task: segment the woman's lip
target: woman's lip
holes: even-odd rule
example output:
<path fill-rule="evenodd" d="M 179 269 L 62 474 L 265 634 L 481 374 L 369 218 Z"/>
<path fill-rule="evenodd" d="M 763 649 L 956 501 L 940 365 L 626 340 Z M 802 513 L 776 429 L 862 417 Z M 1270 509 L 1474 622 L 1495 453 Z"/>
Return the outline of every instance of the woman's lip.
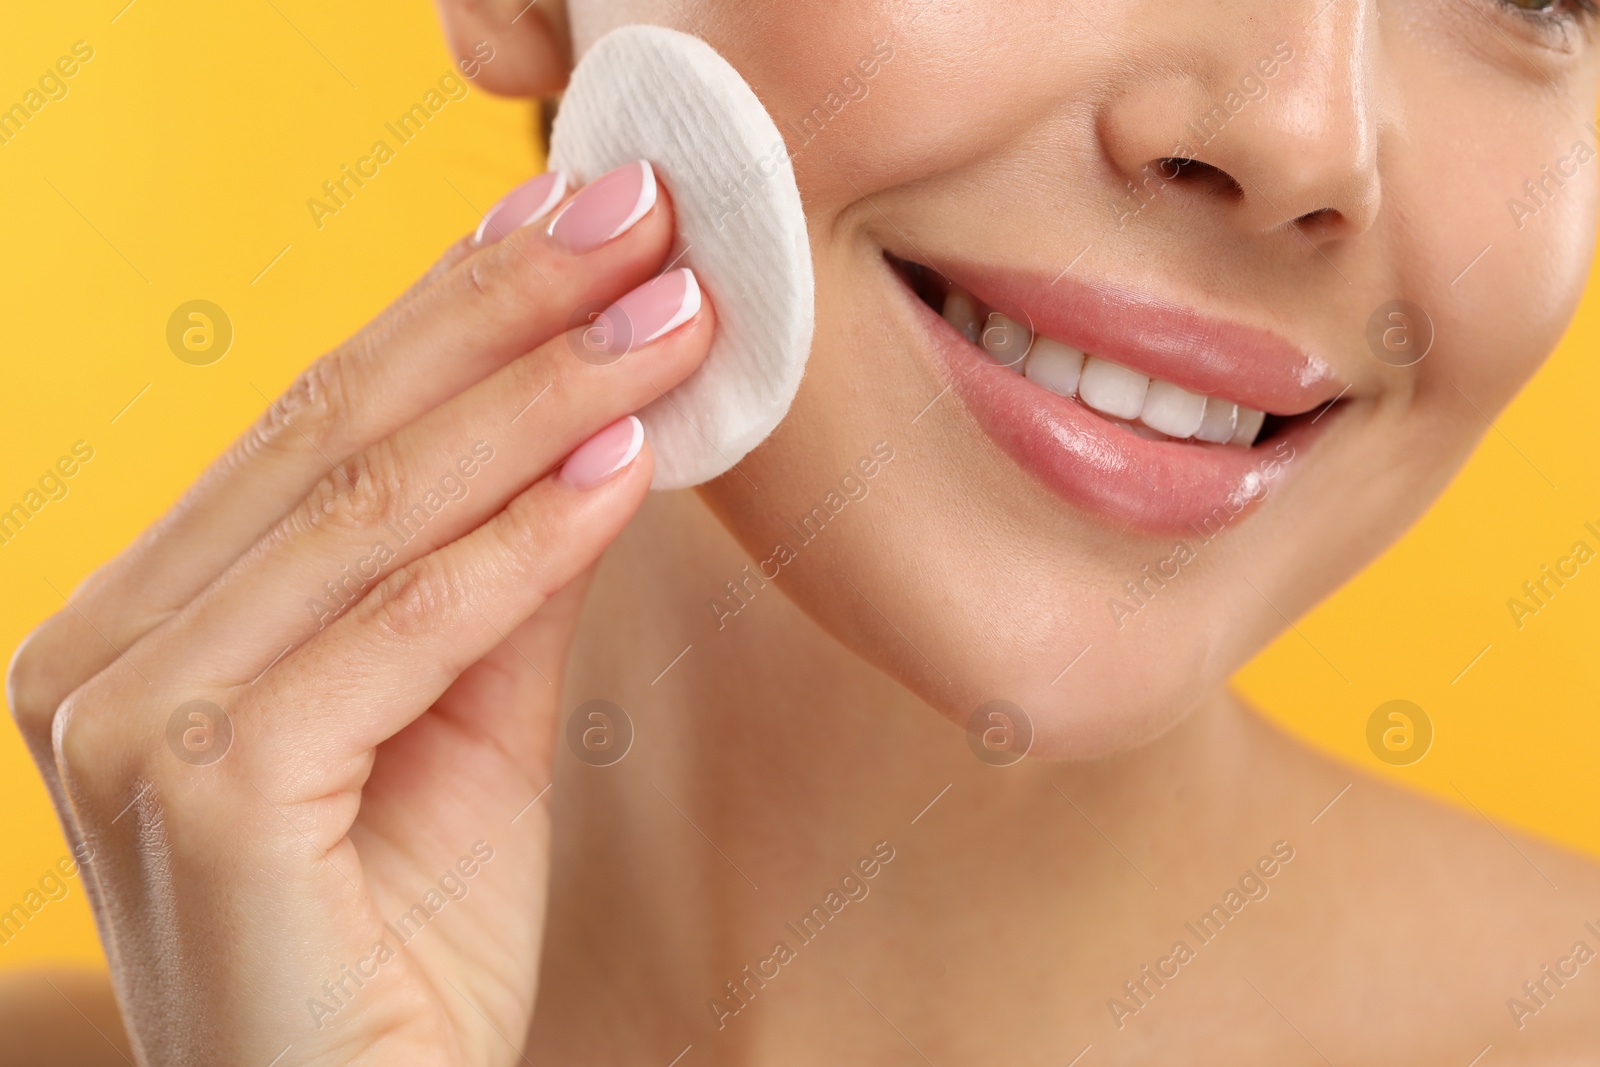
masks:
<path fill-rule="evenodd" d="M 1058 495 L 1078 507 L 1157 534 L 1197 529 L 1210 535 L 1232 524 L 1266 497 L 1333 419 L 1295 420 L 1282 433 L 1257 447 L 1149 440 L 1108 421 L 1075 400 L 1061 397 L 994 363 L 920 299 L 891 271 L 934 348 L 951 372 L 951 384 L 982 430 L 1020 465 Z"/>
<path fill-rule="evenodd" d="M 1192 392 L 1220 398 L 1283 417 L 1302 414 L 1345 394 L 1349 387 L 1325 361 L 1266 329 L 1215 319 L 1144 293 L 1092 283 L 1064 275 L 1053 279 L 1023 270 L 942 262 L 934 270 L 984 304 L 1052 339 Z"/>

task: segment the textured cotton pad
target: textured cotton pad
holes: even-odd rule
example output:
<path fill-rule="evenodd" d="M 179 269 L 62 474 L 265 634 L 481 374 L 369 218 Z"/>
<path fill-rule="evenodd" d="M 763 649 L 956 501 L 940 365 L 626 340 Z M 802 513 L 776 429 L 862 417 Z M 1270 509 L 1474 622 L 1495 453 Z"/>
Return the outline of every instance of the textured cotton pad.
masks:
<path fill-rule="evenodd" d="M 673 198 L 682 264 L 692 267 L 717 311 L 716 335 L 705 363 L 685 382 L 638 413 L 655 454 L 654 489 L 689 487 L 723 474 L 770 434 L 787 412 L 800 383 L 812 339 L 814 311 L 813 269 L 801 200 L 782 135 L 751 88 L 727 61 L 701 39 L 661 27 L 637 25 L 617 29 L 597 41 L 577 66 L 561 102 L 552 133 L 550 164 L 583 183 L 638 158 L 650 161 Z"/>

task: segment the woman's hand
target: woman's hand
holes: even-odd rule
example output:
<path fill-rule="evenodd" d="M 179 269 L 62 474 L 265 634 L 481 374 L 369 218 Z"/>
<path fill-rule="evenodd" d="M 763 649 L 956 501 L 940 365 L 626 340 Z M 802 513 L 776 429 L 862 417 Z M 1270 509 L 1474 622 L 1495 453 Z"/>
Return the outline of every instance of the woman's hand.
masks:
<path fill-rule="evenodd" d="M 80 857 L 128 1029 L 145 1062 L 165 1065 L 496 1064 L 518 1063 L 536 989 L 547 879 L 550 776 L 562 667 L 591 566 L 639 506 L 651 478 L 651 455 L 628 416 L 688 376 L 707 353 L 714 325 L 691 274 L 661 270 L 672 242 L 672 212 L 647 166 L 634 163 L 592 183 L 554 217 L 509 233 L 552 186 L 526 188 L 492 216 L 485 239 L 464 240 L 378 321 L 312 366 L 152 529 L 86 583 L 23 644 L 10 671 L 12 705 Z M 612 305 L 593 325 L 586 311 Z"/>

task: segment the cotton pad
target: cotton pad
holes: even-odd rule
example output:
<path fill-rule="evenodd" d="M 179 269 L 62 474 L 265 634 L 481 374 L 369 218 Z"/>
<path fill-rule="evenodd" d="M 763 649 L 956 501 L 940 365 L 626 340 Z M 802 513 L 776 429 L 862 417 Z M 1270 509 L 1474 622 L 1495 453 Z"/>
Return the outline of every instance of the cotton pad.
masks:
<path fill-rule="evenodd" d="M 595 43 L 573 72 L 552 131 L 550 165 L 577 182 L 587 182 L 618 166 L 641 158 L 650 161 L 672 197 L 679 233 L 680 264 L 692 267 L 717 311 L 716 334 L 707 359 L 690 378 L 639 413 L 655 455 L 653 489 L 674 489 L 695 485 L 725 473 L 772 432 L 786 414 L 798 388 L 811 345 L 814 317 L 814 276 L 802 204 L 783 137 L 754 92 L 733 67 L 703 40 L 665 27 L 634 25 L 614 30 Z"/>

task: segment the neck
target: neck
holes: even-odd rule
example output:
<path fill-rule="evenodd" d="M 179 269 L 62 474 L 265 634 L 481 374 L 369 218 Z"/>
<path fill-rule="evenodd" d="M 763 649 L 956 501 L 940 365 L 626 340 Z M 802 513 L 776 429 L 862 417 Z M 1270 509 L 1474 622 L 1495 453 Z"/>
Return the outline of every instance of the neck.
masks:
<path fill-rule="evenodd" d="M 564 710 L 596 697 L 621 705 L 634 724 L 633 748 L 612 767 L 588 767 L 562 754 L 556 792 L 556 849 L 545 973 L 537 1038 L 547 1049 L 591 1050 L 594 1032 L 626 1030 L 627 1059 L 668 1061 L 690 1042 L 701 1062 L 762 1062 L 791 1029 L 839 1045 L 843 1059 L 861 1062 L 861 1044 L 905 1045 L 894 1026 L 971 1042 L 947 1008 L 953 986 L 969 1009 L 990 1002 L 998 1018 L 1073 984 L 1077 962 L 1104 949 L 1131 972 L 1182 925 L 1167 888 L 1222 885 L 1282 833 L 1284 820 L 1261 801 L 1285 788 L 1286 761 L 1262 752 L 1285 743 L 1222 693 L 1166 737 L 1134 752 L 1086 764 L 1024 762 L 1002 769 L 976 759 L 964 733 L 820 629 L 771 583 L 722 624 L 709 604 L 749 560 L 693 494 L 658 494 L 610 553 L 592 592 L 567 679 Z M 942 973 L 941 994 L 919 1003 L 904 979 Z M 1110 988 L 1079 993 L 1086 1016 L 1103 1019 Z"/>

